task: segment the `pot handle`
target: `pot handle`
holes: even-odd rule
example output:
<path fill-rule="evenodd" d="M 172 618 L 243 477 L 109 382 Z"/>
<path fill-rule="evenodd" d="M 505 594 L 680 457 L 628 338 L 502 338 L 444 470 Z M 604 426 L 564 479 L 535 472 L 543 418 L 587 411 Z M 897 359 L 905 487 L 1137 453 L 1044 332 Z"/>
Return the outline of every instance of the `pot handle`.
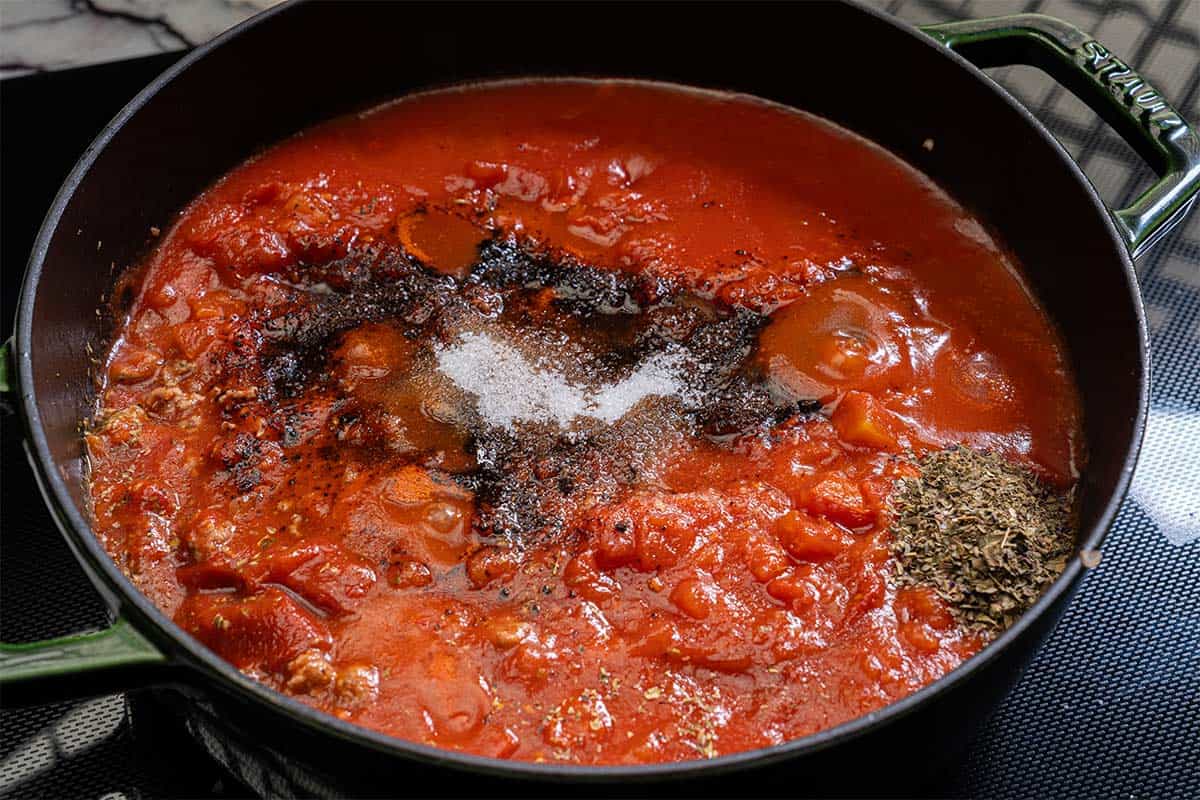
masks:
<path fill-rule="evenodd" d="M 1111 125 L 1159 175 L 1160 179 L 1127 207 L 1110 212 L 1133 257 L 1137 258 L 1187 216 L 1200 193 L 1200 139 L 1190 125 L 1143 77 L 1084 32 L 1062 20 L 1040 14 L 1020 14 L 923 26 L 919 29 L 980 67 L 1024 64 L 1039 67 L 1089 106 Z"/>
<path fill-rule="evenodd" d="M 12 707 L 94 696 L 156 683 L 160 673 L 168 666 L 168 658 L 126 619 L 118 616 L 110 628 L 102 630 L 24 644 L 0 643 L 0 706 Z"/>
<path fill-rule="evenodd" d="M 148 684 L 168 663 L 168 658 L 126 619 L 118 616 L 110 628 L 60 638 L 20 644 L 0 643 L 0 706 L 11 707 L 97 695 Z M 0 344 L 0 408 L 10 414 L 13 404 L 11 400 L 16 391 L 13 363 L 13 339 Z"/>
<path fill-rule="evenodd" d="M 11 401 L 16 392 L 15 379 L 15 371 L 13 367 L 13 355 L 14 341 L 11 337 L 0 345 L 0 416 L 6 416 L 14 413 L 15 404 Z"/>

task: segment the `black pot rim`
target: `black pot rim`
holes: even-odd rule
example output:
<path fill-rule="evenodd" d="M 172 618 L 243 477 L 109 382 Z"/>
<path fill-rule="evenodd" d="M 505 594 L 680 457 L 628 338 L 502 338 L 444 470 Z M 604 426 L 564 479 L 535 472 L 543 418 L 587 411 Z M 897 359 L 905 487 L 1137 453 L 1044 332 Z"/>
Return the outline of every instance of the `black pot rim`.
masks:
<path fill-rule="evenodd" d="M 54 463 L 42 426 L 33 383 L 31 342 L 35 301 L 46 256 L 62 215 L 96 158 L 122 126 L 172 80 L 226 42 L 300 4 L 293 0 L 261 13 L 188 53 L 140 92 L 97 136 L 63 183 L 44 220 L 29 259 L 20 294 L 14 342 L 19 391 L 18 407 L 25 425 L 27 451 L 40 488 L 55 521 L 92 576 L 101 578 L 119 609 L 130 614 L 140 631 L 161 645 L 173 663 L 222 689 L 282 714 L 312 730 L 402 758 L 503 777 L 577 781 L 605 781 L 673 779 L 721 773 L 810 754 L 851 740 L 874 728 L 898 720 L 972 675 L 1010 647 L 1078 581 L 1084 569 L 1075 557 L 1042 597 L 1008 630 L 953 671 L 898 701 L 829 729 L 772 746 L 709 759 L 628 766 L 578 766 L 497 759 L 453 751 L 393 737 L 335 718 L 248 678 L 177 626 L 135 587 L 108 556 L 75 504 Z M 1098 519 L 1081 543 L 1081 548 L 1098 551 L 1127 492 L 1140 449 L 1149 402 L 1149 335 L 1132 260 L 1101 198 L 1075 161 L 1029 110 L 970 62 L 904 23 L 857 0 L 839 0 L 892 27 L 898 36 L 908 36 L 939 52 L 953 66 L 967 71 L 1025 120 L 1031 134 L 1049 147 L 1071 172 L 1103 223 L 1125 275 L 1129 303 L 1136 315 L 1139 341 L 1138 410 L 1117 484 Z"/>

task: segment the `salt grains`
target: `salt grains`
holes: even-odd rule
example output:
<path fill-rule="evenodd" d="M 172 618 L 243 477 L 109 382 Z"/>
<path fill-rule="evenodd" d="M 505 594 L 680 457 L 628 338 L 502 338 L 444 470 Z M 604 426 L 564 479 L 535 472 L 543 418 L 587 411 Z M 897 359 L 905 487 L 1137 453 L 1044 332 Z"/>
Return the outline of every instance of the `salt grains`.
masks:
<path fill-rule="evenodd" d="M 640 402 L 648 397 L 678 397 L 685 400 L 686 388 L 684 379 L 686 362 L 681 351 L 666 349 L 647 358 L 628 376 L 618 381 L 591 386 L 579 386 L 569 381 L 561 372 L 533 361 L 516 346 L 479 332 L 465 332 L 454 343 L 436 351 L 437 368 L 462 390 L 477 399 L 477 410 L 484 423 L 512 430 L 518 423 L 553 424 L 566 428 L 579 418 L 590 418 L 611 424 L 619 420 Z"/>

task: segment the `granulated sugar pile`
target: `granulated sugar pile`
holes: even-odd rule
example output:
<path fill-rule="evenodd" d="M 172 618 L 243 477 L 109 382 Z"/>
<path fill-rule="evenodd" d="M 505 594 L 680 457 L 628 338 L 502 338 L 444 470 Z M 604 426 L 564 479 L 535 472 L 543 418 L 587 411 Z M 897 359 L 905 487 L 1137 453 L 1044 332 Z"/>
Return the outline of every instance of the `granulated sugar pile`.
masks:
<path fill-rule="evenodd" d="M 644 399 L 651 397 L 675 397 L 686 401 L 689 393 L 684 380 L 686 365 L 684 354 L 678 348 L 668 348 L 649 356 L 629 375 L 618 381 L 583 387 L 571 382 L 561 372 L 530 357 L 521 349 L 486 333 L 469 332 L 461 335 L 457 341 L 436 351 L 437 368 L 463 391 L 476 399 L 478 413 L 486 424 L 512 430 L 519 423 L 553 423 L 564 429 L 580 418 L 590 418 L 611 424 L 619 420 Z"/>

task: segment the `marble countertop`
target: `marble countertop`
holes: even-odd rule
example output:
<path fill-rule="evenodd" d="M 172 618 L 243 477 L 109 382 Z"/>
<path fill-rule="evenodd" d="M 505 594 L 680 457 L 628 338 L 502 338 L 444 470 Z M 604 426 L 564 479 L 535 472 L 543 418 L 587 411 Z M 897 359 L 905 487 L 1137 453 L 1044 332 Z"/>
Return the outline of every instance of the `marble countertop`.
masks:
<path fill-rule="evenodd" d="M 191 48 L 282 0 L 0 0 L 0 78 Z M 1143 0 L 1144 8 L 1134 3 L 1107 4 L 1102 0 L 1038 0 L 1034 4 L 1040 12 L 1064 17 L 1089 30 L 1098 14 L 1106 21 L 1105 30 L 1092 32 L 1115 51 L 1133 54 L 1141 34 L 1147 31 L 1146 9 L 1176 7 L 1173 16 L 1190 31 L 1192 42 L 1200 31 L 1200 0 Z M 1027 10 L 1029 0 L 966 0 L 960 4 L 939 1 L 865 0 L 869 3 L 914 23 L 957 16 L 991 16 Z M 1168 72 L 1168 96 L 1177 84 L 1185 84 L 1195 56 L 1185 51 L 1173 53 L 1173 64 L 1149 72 Z"/>
<path fill-rule="evenodd" d="M 203 42 L 281 0 L 0 0 L 0 78 L 185 49 Z"/>

